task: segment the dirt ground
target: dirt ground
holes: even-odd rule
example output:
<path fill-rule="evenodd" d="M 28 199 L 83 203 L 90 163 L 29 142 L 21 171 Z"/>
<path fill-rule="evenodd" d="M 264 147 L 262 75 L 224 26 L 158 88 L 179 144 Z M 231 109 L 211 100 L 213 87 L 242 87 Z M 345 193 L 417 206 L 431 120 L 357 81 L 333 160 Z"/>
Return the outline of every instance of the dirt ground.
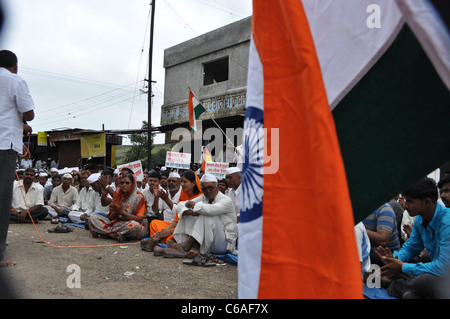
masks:
<path fill-rule="evenodd" d="M 3 268 L 2 273 L 19 298 L 30 299 L 197 299 L 237 299 L 237 265 L 230 263 L 218 266 L 204 267 L 184 265 L 181 259 L 172 259 L 154 256 L 152 253 L 141 250 L 140 245 L 133 242 L 118 243 L 114 240 L 91 238 L 89 231 L 76 227 L 70 233 L 53 233 L 46 231 L 57 226 L 47 221 L 41 221 L 36 226 L 42 240 L 32 224 L 10 224 L 6 252 L 6 257 L 18 263 L 14 266 Z M 116 246 L 88 248 L 76 248 L 72 246 L 112 245 Z M 53 247 L 50 245 L 63 246 L 66 248 Z"/>

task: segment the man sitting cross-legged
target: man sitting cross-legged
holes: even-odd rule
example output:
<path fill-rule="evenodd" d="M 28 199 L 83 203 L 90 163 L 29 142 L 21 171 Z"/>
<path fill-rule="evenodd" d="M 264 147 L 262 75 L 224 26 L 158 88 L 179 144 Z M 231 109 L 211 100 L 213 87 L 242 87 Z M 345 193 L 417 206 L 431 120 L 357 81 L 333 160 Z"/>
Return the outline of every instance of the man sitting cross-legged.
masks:
<path fill-rule="evenodd" d="M 232 200 L 226 195 L 219 192 L 217 180 L 215 176 L 210 174 L 204 174 L 200 180 L 202 195 L 190 201 L 182 202 L 176 207 L 180 218 L 173 235 L 175 240 L 167 241 L 167 247 L 164 252 L 164 257 L 187 257 L 196 261 L 207 255 L 214 254 L 234 253 L 237 238 L 236 221 L 236 216 Z"/>
<path fill-rule="evenodd" d="M 24 173 L 23 179 L 17 183 L 14 184 L 13 193 L 12 207 L 10 221 L 17 223 L 26 223 L 31 222 L 31 217 L 36 223 L 39 220 L 43 220 L 48 214 L 48 210 L 44 207 L 43 188 L 39 183 L 34 183 L 33 181 L 35 173 L 33 168 L 27 168 Z"/>

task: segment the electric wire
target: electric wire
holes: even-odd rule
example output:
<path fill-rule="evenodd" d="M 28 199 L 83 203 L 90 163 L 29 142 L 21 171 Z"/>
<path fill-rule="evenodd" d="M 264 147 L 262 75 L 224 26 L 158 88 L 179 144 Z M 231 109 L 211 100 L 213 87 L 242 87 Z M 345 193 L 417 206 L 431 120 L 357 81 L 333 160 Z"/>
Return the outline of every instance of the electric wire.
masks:
<path fill-rule="evenodd" d="M 145 44 L 147 36 L 148 27 L 150 23 L 151 17 L 151 7 L 150 7 L 147 19 L 146 27 L 145 28 L 143 44 L 142 43 L 141 53 L 138 65 L 138 69 L 136 77 L 136 83 L 138 83 L 137 79 L 139 78 L 140 74 L 140 70 L 142 61 L 142 57 L 144 52 Z M 131 120 L 135 101 L 133 97 L 133 99 L 131 105 L 130 113 L 129 117 L 128 126 L 128 130 L 130 127 Z M 149 79 L 149 82 L 151 86 L 151 79 Z M 136 92 L 137 85 L 135 86 L 135 90 Z M 150 6 L 154 5 L 151 2 Z M 147 63 L 147 70 L 148 68 L 148 61 Z"/>

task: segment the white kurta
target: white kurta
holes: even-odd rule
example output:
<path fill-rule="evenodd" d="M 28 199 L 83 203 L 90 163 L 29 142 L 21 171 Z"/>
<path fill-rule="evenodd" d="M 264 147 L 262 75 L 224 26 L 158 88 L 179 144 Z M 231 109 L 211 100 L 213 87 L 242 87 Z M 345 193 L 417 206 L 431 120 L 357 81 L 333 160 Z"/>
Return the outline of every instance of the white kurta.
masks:
<path fill-rule="evenodd" d="M 179 203 L 176 209 L 180 218 L 173 235 L 177 242 L 183 242 L 191 236 L 200 244 L 200 253 L 203 254 L 209 252 L 217 254 L 230 253 L 234 253 L 237 238 L 236 219 L 236 215 L 232 201 L 228 196 L 219 192 L 210 205 L 208 200 L 202 195 L 192 200 L 195 204 L 193 211 L 199 213 L 199 216 L 183 216 L 183 212 L 190 209 L 185 206 L 185 202 Z"/>
<path fill-rule="evenodd" d="M 96 193 L 90 186 L 87 190 L 84 186 L 79 193 L 78 196 L 77 202 L 73 205 L 71 209 L 73 209 L 69 212 L 68 216 L 71 221 L 75 223 L 81 223 L 84 221 L 81 221 L 80 216 L 84 214 L 90 215 L 92 212 L 90 209 L 90 203 L 93 199 L 93 195 L 94 197 Z"/>

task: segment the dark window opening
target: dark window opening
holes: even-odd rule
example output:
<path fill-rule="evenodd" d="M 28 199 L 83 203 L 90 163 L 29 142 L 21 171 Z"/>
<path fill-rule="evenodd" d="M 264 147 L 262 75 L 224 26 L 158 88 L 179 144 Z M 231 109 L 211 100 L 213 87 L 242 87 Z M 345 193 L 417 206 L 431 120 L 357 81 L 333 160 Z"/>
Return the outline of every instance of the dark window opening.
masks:
<path fill-rule="evenodd" d="M 228 75 L 229 61 L 228 57 L 204 64 L 204 85 L 208 85 L 221 82 L 228 80 Z"/>

